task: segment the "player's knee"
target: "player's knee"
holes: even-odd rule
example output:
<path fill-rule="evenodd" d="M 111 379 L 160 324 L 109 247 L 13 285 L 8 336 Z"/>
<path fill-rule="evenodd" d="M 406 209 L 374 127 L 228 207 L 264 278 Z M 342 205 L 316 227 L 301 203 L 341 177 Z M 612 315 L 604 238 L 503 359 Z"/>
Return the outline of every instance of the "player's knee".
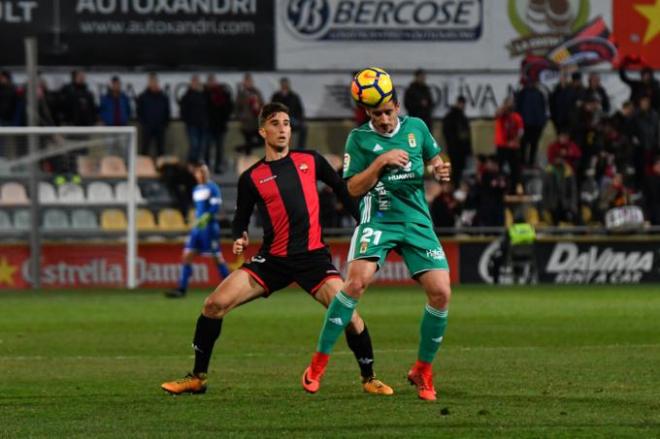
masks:
<path fill-rule="evenodd" d="M 368 283 L 366 279 L 362 277 L 349 277 L 345 282 L 343 290 L 348 294 L 353 297 L 358 298 L 363 294 L 368 285 Z"/>
<path fill-rule="evenodd" d="M 231 304 L 227 301 L 217 296 L 211 295 L 206 298 L 204 303 L 202 312 L 206 317 L 213 318 L 222 318 L 228 313 L 231 308 Z"/>
<path fill-rule="evenodd" d="M 432 287 L 427 291 L 429 302 L 431 306 L 437 309 L 443 309 L 447 307 L 449 303 L 451 295 L 451 286 L 447 283 L 438 283 Z"/>

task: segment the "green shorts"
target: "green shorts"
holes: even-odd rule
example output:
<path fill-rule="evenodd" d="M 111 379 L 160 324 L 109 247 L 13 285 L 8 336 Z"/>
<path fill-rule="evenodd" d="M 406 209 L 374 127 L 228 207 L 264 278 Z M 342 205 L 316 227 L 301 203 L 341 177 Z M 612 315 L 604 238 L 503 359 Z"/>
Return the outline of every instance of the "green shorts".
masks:
<path fill-rule="evenodd" d="M 400 253 L 412 277 L 430 270 L 449 270 L 448 262 L 443 249 L 436 235 L 431 226 L 413 223 L 370 223 L 357 225 L 352 238 L 348 256 L 348 261 L 359 259 L 367 259 L 376 261 L 379 267 L 383 265 L 388 254 L 392 249 Z"/>

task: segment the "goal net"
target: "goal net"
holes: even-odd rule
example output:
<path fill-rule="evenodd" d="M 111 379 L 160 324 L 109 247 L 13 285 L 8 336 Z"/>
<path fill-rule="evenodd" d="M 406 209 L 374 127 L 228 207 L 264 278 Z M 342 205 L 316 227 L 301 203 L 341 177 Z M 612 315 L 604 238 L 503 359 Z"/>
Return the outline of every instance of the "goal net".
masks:
<path fill-rule="evenodd" d="M 137 154 L 137 130 L 133 127 L 0 127 L 0 288 L 83 286 L 92 279 L 95 285 L 135 288 L 137 250 L 136 205 L 140 197 L 136 172 Z M 110 260 L 89 257 L 96 251 L 114 253 Z"/>

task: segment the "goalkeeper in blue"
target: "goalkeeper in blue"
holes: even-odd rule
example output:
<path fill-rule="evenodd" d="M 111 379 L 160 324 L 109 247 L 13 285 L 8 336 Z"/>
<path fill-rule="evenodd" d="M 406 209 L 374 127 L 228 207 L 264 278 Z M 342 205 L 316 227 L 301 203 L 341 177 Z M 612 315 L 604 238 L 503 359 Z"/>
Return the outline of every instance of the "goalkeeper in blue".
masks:
<path fill-rule="evenodd" d="M 186 296 L 189 280 L 193 273 L 192 262 L 196 254 L 213 256 L 221 279 L 225 278 L 230 274 L 227 265 L 223 257 L 219 243 L 220 228 L 216 217 L 222 202 L 221 193 L 217 184 L 210 180 L 208 167 L 204 164 L 196 164 L 193 168 L 194 177 L 198 183 L 193 190 L 193 199 L 195 210 L 195 223 L 184 247 L 183 258 L 178 287 L 165 293 L 166 297 L 173 298 L 180 298 Z"/>

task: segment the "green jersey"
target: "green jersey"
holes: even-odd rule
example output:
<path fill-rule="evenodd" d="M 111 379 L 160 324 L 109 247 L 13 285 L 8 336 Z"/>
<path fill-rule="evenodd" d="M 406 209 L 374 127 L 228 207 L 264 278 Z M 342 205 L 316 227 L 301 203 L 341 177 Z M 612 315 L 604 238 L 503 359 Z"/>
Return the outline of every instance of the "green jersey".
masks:
<path fill-rule="evenodd" d="M 343 176 L 347 179 L 363 171 L 381 154 L 394 149 L 401 149 L 409 153 L 409 161 L 405 167 L 391 167 L 384 170 L 376 186 L 363 196 L 360 202 L 361 223 L 405 223 L 432 224 L 425 196 L 423 177 L 426 160 L 430 160 L 440 153 L 440 149 L 426 125 L 421 119 L 413 117 L 400 117 L 398 127 L 391 133 L 386 135 L 378 133 L 370 123 L 353 130 L 348 137 L 345 150 Z"/>

